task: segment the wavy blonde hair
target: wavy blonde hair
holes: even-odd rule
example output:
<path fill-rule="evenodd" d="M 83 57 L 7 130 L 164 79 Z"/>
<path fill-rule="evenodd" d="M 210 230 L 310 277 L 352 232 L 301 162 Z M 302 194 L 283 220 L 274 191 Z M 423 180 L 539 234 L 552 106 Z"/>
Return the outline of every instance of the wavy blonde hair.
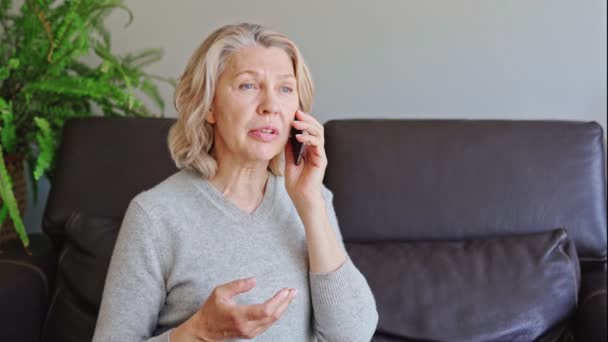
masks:
<path fill-rule="evenodd" d="M 314 94 L 314 87 L 310 73 L 297 46 L 284 35 L 257 24 L 243 23 L 223 26 L 213 32 L 203 41 L 190 58 L 177 84 L 174 102 L 178 115 L 177 122 L 169 129 L 168 146 L 172 157 L 177 167 L 196 171 L 205 178 L 211 179 L 217 171 L 217 163 L 211 154 L 214 139 L 213 126 L 206 121 L 214 96 L 216 84 L 230 57 L 241 48 L 254 46 L 282 48 L 292 60 L 296 79 L 300 110 L 310 113 Z M 281 152 L 270 161 L 268 170 L 275 175 L 283 175 L 284 152 Z"/>

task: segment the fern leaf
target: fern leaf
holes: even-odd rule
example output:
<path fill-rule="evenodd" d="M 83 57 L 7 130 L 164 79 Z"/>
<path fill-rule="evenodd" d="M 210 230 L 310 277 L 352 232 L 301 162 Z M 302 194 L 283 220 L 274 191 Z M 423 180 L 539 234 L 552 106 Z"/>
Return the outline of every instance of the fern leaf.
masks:
<path fill-rule="evenodd" d="M 34 172 L 27 172 L 28 178 L 29 176 L 30 183 L 32 186 L 33 203 L 36 204 L 38 203 L 38 198 L 39 198 L 38 194 L 39 192 L 38 187 L 38 183 L 35 179 L 33 173 Z M 35 168 L 35 159 L 31 158 L 31 156 L 28 156 L 27 161 L 29 169 L 30 170 L 36 169 Z"/>
<path fill-rule="evenodd" d="M 102 83 L 92 78 L 62 77 L 58 77 L 52 79 L 42 80 L 38 82 L 30 84 L 26 86 L 28 91 L 37 91 L 41 92 L 75 96 L 76 97 L 87 97 L 98 100 L 110 98 L 122 105 L 127 105 L 129 101 L 127 94 L 106 82 Z"/>
<path fill-rule="evenodd" d="M 148 49 L 144 49 L 136 53 L 127 54 L 124 58 L 124 63 L 130 66 L 140 68 L 161 60 L 163 55 L 163 50 L 156 48 L 152 48 Z"/>
<path fill-rule="evenodd" d="M 13 190 L 12 180 L 7 170 L 4 158 L 4 151 L 2 145 L 0 145 L 0 196 L 4 204 L 7 208 L 8 214 L 12 220 L 15 228 L 25 248 L 29 247 L 29 239 L 19 211 Z"/>
<path fill-rule="evenodd" d="M 8 212 L 8 208 L 3 202 L 2 208 L 0 211 L 0 232 L 2 229 L 2 227 L 7 216 Z"/>
<path fill-rule="evenodd" d="M 8 78 L 9 74 L 9 69 L 7 67 L 1 66 L 0 67 L 0 81 L 2 81 Z"/>
<path fill-rule="evenodd" d="M 90 116 L 86 111 L 79 111 L 75 110 L 69 105 L 48 105 L 39 103 L 31 104 L 31 109 L 34 113 L 38 113 L 39 116 L 55 120 L 65 121 L 72 118 Z"/>
<path fill-rule="evenodd" d="M 0 3 L 0 11 L 3 13 L 7 13 L 8 11 L 12 6 L 12 0 L 1 0 Z"/>
<path fill-rule="evenodd" d="M 164 102 L 161 96 L 158 88 L 154 83 L 147 79 L 143 79 L 142 85 L 141 88 L 144 93 L 154 101 L 156 105 L 157 105 L 160 109 L 163 114 L 165 109 Z"/>
<path fill-rule="evenodd" d="M 53 160 L 55 148 L 55 143 L 49 122 L 45 118 L 35 117 L 34 120 L 40 131 L 36 134 L 36 138 L 39 148 L 39 153 L 33 174 L 34 174 L 34 178 L 37 182 L 41 178 L 45 171 L 49 169 Z"/>
<path fill-rule="evenodd" d="M 11 103 L 7 103 L 4 99 L 0 97 L 0 119 L 2 123 L 0 130 L 0 142 L 4 148 L 7 152 L 11 153 L 15 152 L 17 139 L 16 132 L 16 127 L 14 121 L 14 115 L 13 115 Z"/>
<path fill-rule="evenodd" d="M 9 76 L 12 69 L 16 69 L 20 66 L 20 61 L 16 58 L 12 58 L 8 60 L 7 66 L 0 66 L 0 81 L 6 80 Z"/>

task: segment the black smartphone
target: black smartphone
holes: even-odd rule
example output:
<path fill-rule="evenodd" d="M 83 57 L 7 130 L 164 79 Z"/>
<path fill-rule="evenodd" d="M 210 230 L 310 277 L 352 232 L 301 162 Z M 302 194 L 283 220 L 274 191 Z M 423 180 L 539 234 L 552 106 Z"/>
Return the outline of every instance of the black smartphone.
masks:
<path fill-rule="evenodd" d="M 296 165 L 299 165 L 301 161 L 302 155 L 304 148 L 304 144 L 296 139 L 296 134 L 301 134 L 302 132 L 301 130 L 297 130 L 292 125 L 291 129 L 291 133 L 290 142 L 291 142 L 294 156 L 294 160 Z"/>

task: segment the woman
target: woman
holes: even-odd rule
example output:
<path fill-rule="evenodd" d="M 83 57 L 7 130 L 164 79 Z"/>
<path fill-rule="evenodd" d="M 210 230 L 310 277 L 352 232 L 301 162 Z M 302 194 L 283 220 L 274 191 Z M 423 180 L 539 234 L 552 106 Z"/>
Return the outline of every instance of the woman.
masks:
<path fill-rule="evenodd" d="M 307 68 L 297 47 L 283 35 L 255 24 L 226 25 L 212 33 L 193 54 L 179 82 L 174 98 L 179 118 L 169 133 L 169 150 L 180 171 L 132 200 L 123 221 L 106 280 L 94 341 L 222 341 L 254 338 L 258 341 L 369 341 L 377 324 L 375 301 L 366 281 L 349 259 L 343 245 L 332 203 L 332 194 L 322 183 L 327 161 L 324 149 L 323 126 L 309 114 L 313 96 L 313 85 Z M 296 165 L 288 138 L 292 127 L 304 132 L 294 137 L 306 145 L 301 163 Z"/>

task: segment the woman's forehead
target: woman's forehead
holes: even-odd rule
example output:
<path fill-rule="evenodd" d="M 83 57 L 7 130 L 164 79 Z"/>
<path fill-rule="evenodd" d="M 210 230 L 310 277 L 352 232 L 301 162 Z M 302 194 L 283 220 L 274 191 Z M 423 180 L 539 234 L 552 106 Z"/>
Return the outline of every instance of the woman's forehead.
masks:
<path fill-rule="evenodd" d="M 282 78 L 293 77 L 294 73 L 293 64 L 286 52 L 279 48 L 273 47 L 268 48 L 262 47 L 247 47 L 239 50 L 231 56 L 227 64 L 227 69 L 232 77 L 237 77 L 243 74 L 251 74 L 253 75 L 266 73 L 273 74 Z"/>

